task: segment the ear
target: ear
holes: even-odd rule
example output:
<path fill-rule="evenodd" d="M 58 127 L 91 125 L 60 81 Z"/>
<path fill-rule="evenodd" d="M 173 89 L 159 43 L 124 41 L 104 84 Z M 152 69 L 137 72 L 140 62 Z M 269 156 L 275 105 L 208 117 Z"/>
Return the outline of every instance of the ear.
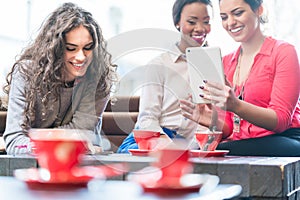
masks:
<path fill-rule="evenodd" d="M 261 17 L 263 15 L 264 9 L 262 5 L 260 5 L 257 11 L 257 14 Z"/>

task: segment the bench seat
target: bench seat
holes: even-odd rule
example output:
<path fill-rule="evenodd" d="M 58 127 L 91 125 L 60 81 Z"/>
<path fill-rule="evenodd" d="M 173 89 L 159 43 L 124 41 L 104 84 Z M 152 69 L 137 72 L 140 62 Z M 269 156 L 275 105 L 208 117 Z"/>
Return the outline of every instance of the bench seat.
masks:
<path fill-rule="evenodd" d="M 113 104 L 109 101 L 107 106 L 103 114 L 102 135 L 108 139 L 110 143 L 111 150 L 115 152 L 122 142 L 131 131 L 134 127 L 135 123 L 137 119 L 139 108 L 139 96 L 120 96 L 115 98 L 118 100 Z M 0 149 L 4 150 L 4 143 L 2 137 L 5 129 L 6 123 L 6 119 L 7 111 L 0 111 Z"/>

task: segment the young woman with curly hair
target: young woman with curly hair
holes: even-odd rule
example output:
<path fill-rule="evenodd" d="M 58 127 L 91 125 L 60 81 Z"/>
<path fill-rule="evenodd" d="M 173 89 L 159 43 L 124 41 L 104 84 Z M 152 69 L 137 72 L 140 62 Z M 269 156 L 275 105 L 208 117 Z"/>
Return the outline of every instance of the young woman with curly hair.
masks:
<path fill-rule="evenodd" d="M 29 128 L 57 128 L 82 129 L 91 131 L 93 138 L 92 142 L 94 146 L 101 146 L 101 140 L 99 131 L 101 127 L 101 117 L 104 110 L 109 99 L 110 92 L 115 80 L 115 76 L 116 66 L 111 63 L 111 56 L 106 49 L 106 43 L 102 35 L 101 29 L 93 17 L 92 14 L 72 3 L 66 3 L 54 10 L 43 25 L 39 33 L 34 41 L 23 51 L 18 59 L 13 66 L 11 71 L 7 77 L 7 84 L 4 89 L 9 96 L 6 129 L 4 133 L 4 138 L 6 145 L 6 153 L 11 154 L 27 153 L 31 151 L 31 144 L 28 135 Z M 17 148 L 26 146 L 28 148 Z"/>

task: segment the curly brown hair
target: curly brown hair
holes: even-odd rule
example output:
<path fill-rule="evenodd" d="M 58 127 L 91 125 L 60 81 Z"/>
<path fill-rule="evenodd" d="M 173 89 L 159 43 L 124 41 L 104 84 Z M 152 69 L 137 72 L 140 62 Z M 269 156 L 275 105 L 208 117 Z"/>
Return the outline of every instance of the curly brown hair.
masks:
<path fill-rule="evenodd" d="M 59 94 L 59 89 L 64 85 L 64 74 L 62 73 L 64 66 L 65 37 L 68 32 L 82 25 L 89 31 L 93 39 L 93 59 L 85 76 L 88 77 L 88 81 L 92 81 L 98 83 L 97 90 L 97 98 L 106 97 L 111 91 L 112 86 L 116 80 L 116 65 L 111 63 L 111 56 L 106 49 L 107 44 L 103 37 L 101 29 L 98 24 L 93 18 L 92 14 L 72 3 L 65 3 L 52 12 L 42 25 L 39 33 L 34 41 L 27 47 L 23 51 L 15 63 L 6 78 L 7 83 L 4 87 L 4 91 L 9 94 L 10 87 L 12 79 L 12 75 L 17 69 L 22 75 L 26 81 L 25 92 L 26 106 L 24 112 L 24 116 L 25 120 L 22 126 L 24 128 L 28 127 L 35 116 L 34 107 L 36 96 L 42 96 L 42 113 L 48 110 L 47 104 L 50 95 L 57 99 Z"/>

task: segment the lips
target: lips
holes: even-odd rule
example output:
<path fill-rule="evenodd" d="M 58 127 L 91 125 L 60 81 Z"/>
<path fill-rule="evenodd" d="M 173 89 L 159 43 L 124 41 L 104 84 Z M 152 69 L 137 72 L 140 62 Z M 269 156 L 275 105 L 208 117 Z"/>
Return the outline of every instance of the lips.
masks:
<path fill-rule="evenodd" d="M 228 30 L 232 33 L 236 33 L 240 31 L 245 27 L 241 26 L 239 27 L 231 28 Z"/>
<path fill-rule="evenodd" d="M 75 69 L 78 70 L 82 69 L 84 67 L 85 63 L 85 62 L 78 64 L 80 63 L 74 63 L 70 62 Z"/>
<path fill-rule="evenodd" d="M 206 34 L 201 34 L 203 35 L 194 35 L 192 36 L 193 40 L 195 40 L 197 43 L 202 44 L 204 41 L 206 37 Z"/>

